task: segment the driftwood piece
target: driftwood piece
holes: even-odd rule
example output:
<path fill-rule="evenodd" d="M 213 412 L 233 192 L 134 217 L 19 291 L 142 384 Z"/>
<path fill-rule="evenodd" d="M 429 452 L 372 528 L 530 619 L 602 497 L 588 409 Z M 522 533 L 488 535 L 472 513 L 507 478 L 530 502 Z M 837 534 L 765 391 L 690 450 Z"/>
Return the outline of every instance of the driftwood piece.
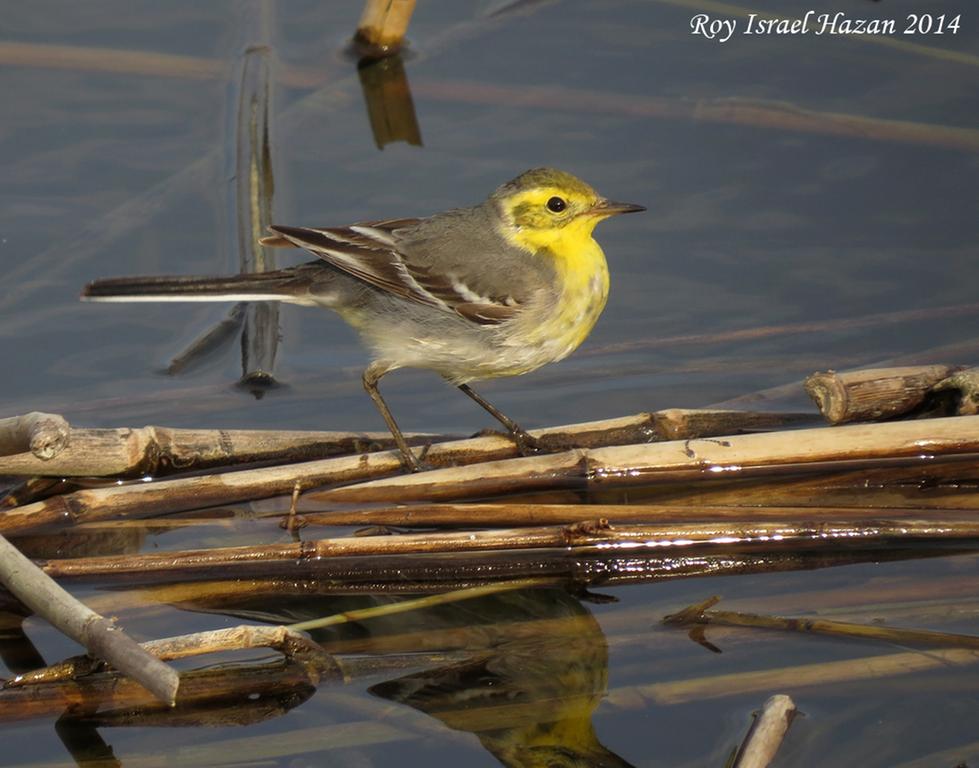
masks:
<path fill-rule="evenodd" d="M 956 371 L 956 367 L 945 365 L 928 365 L 905 367 L 865 369 L 843 372 L 830 371 L 810 375 L 805 381 L 805 390 L 815 402 L 820 411 L 831 424 L 840 424 L 857 421 L 872 421 L 903 415 L 921 406 L 933 387 Z"/>
<path fill-rule="evenodd" d="M 760 713 L 756 715 L 750 728 L 733 761 L 731 768 L 765 768 L 771 764 L 797 712 L 795 704 L 789 695 L 776 694 L 766 701 Z"/>
<path fill-rule="evenodd" d="M 560 489 L 596 491 L 610 487 L 668 482 L 774 475 L 789 471 L 867 468 L 903 460 L 918 463 L 924 454 L 932 464 L 937 458 L 979 452 L 979 415 L 910 422 L 853 425 L 837 428 L 823 428 L 577 450 L 546 456 L 484 463 L 375 480 L 306 494 L 308 499 L 327 503 L 437 501 L 485 497 L 499 494 Z"/>
<path fill-rule="evenodd" d="M 0 535 L 0 579 L 6 588 L 26 605 L 63 633 L 82 645 L 94 656 L 105 660 L 144 687 L 160 700 L 173 705 L 181 681 L 177 672 L 145 651 L 116 625 L 80 603 L 29 560 Z"/>
<path fill-rule="evenodd" d="M 755 546 L 771 551 L 852 547 L 861 543 L 878 543 L 885 540 L 950 540 L 979 538 L 979 521 L 970 518 L 953 520 L 874 520 L 867 523 L 786 521 L 762 523 L 745 521 L 610 526 L 606 520 L 595 520 L 571 525 L 334 538 L 285 543 L 50 560 L 43 565 L 46 574 L 59 577 L 183 574 L 218 570 L 227 576 L 233 568 L 250 572 L 258 566 L 288 565 L 312 570 L 327 566 L 329 560 L 394 556 L 556 549 L 563 551 L 623 548 L 635 554 L 644 550 L 679 556 L 694 547 L 723 546 L 727 552 L 739 546 Z"/>
<path fill-rule="evenodd" d="M 24 415 L 0 419 L 0 457 L 15 455 L 26 455 L 39 462 L 48 462 L 69 445 L 70 429 L 68 422 L 61 415 L 38 412 L 30 412 Z"/>
<path fill-rule="evenodd" d="M 394 54 L 401 48 L 415 5 L 415 0 L 366 0 L 353 42 L 357 51 L 361 56 L 369 58 L 380 58 Z"/>

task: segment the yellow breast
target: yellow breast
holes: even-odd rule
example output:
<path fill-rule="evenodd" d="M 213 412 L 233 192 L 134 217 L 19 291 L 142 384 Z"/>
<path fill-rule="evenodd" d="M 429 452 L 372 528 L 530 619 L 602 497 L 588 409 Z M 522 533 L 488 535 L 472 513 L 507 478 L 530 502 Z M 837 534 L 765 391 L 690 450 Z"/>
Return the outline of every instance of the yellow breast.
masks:
<path fill-rule="evenodd" d="M 562 359 L 576 349 L 588 336 L 605 306 L 609 288 L 609 275 L 604 252 L 590 234 L 595 223 L 585 220 L 580 227 L 572 224 L 555 232 L 550 232 L 546 242 L 521 243 L 524 247 L 535 246 L 553 260 L 556 276 L 554 287 L 557 294 L 529 318 L 523 333 L 523 343 L 533 348 L 533 360 L 529 370 L 544 364 Z"/>

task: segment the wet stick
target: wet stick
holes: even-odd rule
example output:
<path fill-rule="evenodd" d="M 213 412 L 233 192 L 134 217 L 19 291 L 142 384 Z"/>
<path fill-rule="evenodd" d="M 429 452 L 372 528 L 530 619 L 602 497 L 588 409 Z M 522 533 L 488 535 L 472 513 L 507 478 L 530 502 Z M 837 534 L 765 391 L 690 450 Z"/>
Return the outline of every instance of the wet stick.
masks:
<path fill-rule="evenodd" d="M 148 653 L 113 623 L 92 611 L 76 600 L 0 535 L 0 579 L 6 588 L 32 610 L 66 635 L 82 645 L 95 657 L 104 659 L 152 693 L 158 700 L 173 705 L 181 682 L 178 673 Z"/>
<path fill-rule="evenodd" d="M 424 504 L 389 507 L 319 511 L 312 509 L 302 512 L 303 522 L 309 526 L 322 525 L 449 527 L 531 526 L 565 524 L 603 518 L 614 525 L 624 523 L 695 523 L 749 520 L 756 524 L 766 521 L 794 521 L 796 525 L 822 524 L 827 521 L 846 521 L 848 526 L 870 526 L 876 520 L 888 519 L 892 525 L 905 518 L 917 518 L 920 522 L 927 513 L 930 518 L 968 522 L 975 519 L 974 512 L 953 509 L 837 506 L 760 506 L 756 504 L 728 505 L 683 504 L 679 501 L 671 504 L 632 504 L 492 503 Z M 186 524 L 213 524 L 212 520 L 188 520 Z M 979 499 L 975 500 L 975 508 L 979 508 Z"/>
<path fill-rule="evenodd" d="M 343 567 L 343 559 L 527 550 L 557 550 L 568 552 L 579 549 L 583 555 L 599 549 L 612 550 L 619 548 L 637 554 L 646 551 L 682 558 L 692 547 L 691 557 L 709 552 L 711 547 L 731 551 L 736 547 L 759 549 L 768 552 L 850 547 L 903 539 L 913 541 L 938 540 L 946 541 L 979 538 L 979 522 L 971 520 L 874 520 L 867 524 L 826 522 L 813 524 L 788 521 L 765 523 L 747 522 L 610 525 L 606 520 L 592 520 L 564 526 L 553 526 L 330 538 L 285 543 L 50 560 L 43 565 L 46 573 L 58 577 L 186 574 L 219 571 L 228 576 L 239 569 L 250 572 L 256 568 L 307 564 L 311 570 Z"/>

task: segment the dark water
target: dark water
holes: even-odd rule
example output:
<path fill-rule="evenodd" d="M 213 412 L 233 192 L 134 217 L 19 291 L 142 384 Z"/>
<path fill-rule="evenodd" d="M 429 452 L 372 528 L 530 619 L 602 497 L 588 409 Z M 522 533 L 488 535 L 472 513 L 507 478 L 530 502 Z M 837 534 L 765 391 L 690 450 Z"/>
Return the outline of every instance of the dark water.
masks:
<path fill-rule="evenodd" d="M 322 225 L 423 214 L 476 201 L 529 166 L 550 165 L 572 170 L 611 198 L 645 204 L 649 213 L 606 223 L 596 233 L 609 258 L 613 287 L 605 315 L 577 355 L 528 376 L 484 385 L 485 393 L 528 428 L 669 407 L 698 407 L 801 379 L 811 371 L 893 361 L 973 363 L 977 345 L 976 310 L 942 310 L 976 303 L 979 182 L 979 33 L 972 3 L 843 0 L 815 6 L 769 1 L 753 6 L 773 14 L 832 13 L 895 19 L 902 30 L 908 13 L 962 14 L 959 34 L 889 36 L 890 45 L 839 36 L 735 36 L 725 44 L 689 34 L 693 14 L 745 19 L 691 2 L 529 2 L 508 6 L 429 0 L 417 8 L 406 66 L 423 147 L 397 142 L 376 148 L 354 64 L 342 51 L 359 17 L 359 3 L 138 2 L 4 3 L 1 82 L 7 106 L 0 127 L 0 264 L 0 339 L 4 352 L 2 414 L 56 410 L 78 425 L 379 429 L 384 425 L 359 386 L 365 356 L 353 333 L 329 313 L 283 306 L 275 387 L 258 399 L 240 386 L 240 347 L 235 339 L 180 377 L 160 373 L 172 358 L 229 311 L 223 305 L 85 305 L 76 300 L 81 286 L 97 276 L 236 272 L 234 238 L 234 125 L 243 50 L 262 42 L 275 51 L 272 140 L 276 222 Z M 465 615 L 561 619 L 599 669 L 607 642 L 608 701 L 600 674 L 567 683 L 588 688 L 577 717 L 590 713 L 604 747 L 635 765 L 721 765 L 770 689 L 682 703 L 620 703 L 614 692 L 630 685 L 902 651 L 835 640 L 734 635 L 720 657 L 655 624 L 663 614 L 717 592 L 757 610 L 807 611 L 806 595 L 933 578 L 938 585 L 975 573 L 975 558 L 965 555 L 918 562 L 869 564 L 803 574 L 667 582 L 612 590 L 620 603 L 596 605 L 566 597 L 470 607 Z M 521 726 L 511 723 L 488 745 L 451 718 L 439 717 L 416 679 L 384 685 L 383 675 L 338 691 L 324 690 L 288 714 L 247 728 L 104 728 L 101 733 L 124 764 L 235 765 L 492 765 Z M 975 741 L 976 672 L 938 668 L 931 673 L 793 691 L 805 717 L 797 720 L 778 764 L 889 766 Z M 486 426 L 483 414 L 426 372 L 399 372 L 385 382 L 388 400 L 405 429 L 466 433 Z M 4 728 L 5 764 L 71 764 L 48 719 Z M 174 610 L 119 615 L 145 637 L 236 624 L 234 617 Z M 665 337 L 827 321 L 819 331 L 773 333 L 751 341 L 640 343 Z M 912 610 L 888 621 L 975 633 L 976 607 L 964 600 L 954 619 Z M 507 647 L 507 658 L 552 657 L 564 670 L 574 665 L 536 636 Z M 375 723 L 389 712 L 394 730 L 343 745 L 341 723 Z M 49 662 L 74 650 L 36 622 L 27 629 Z M 426 682 L 449 697 L 474 670 L 447 669 Z M 112 56 L 63 63 L 77 49 L 144 53 L 109 70 Z M 494 680 L 522 696 L 540 687 L 506 668 Z M 916 318 L 854 325 L 847 319 L 912 311 Z M 146 540 L 146 547 L 190 545 L 177 533 Z M 466 623 L 455 614 L 433 618 L 430 628 Z M 979 758 L 975 745 L 937 765 Z M 789 395 L 779 406 L 804 407 L 801 395 Z M 597 750 L 592 764 L 616 764 Z"/>

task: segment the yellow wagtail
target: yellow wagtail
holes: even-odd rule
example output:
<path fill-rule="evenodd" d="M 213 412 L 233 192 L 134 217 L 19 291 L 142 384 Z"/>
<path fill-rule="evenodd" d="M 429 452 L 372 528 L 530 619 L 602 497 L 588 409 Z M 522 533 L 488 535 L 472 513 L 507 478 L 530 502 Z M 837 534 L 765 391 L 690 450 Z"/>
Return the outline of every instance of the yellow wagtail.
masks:
<path fill-rule="evenodd" d="M 331 308 L 356 329 L 374 354 L 362 382 L 382 415 L 411 471 L 421 468 L 377 388 L 385 373 L 407 366 L 434 370 L 470 397 L 504 425 L 524 454 L 535 442 L 520 426 L 477 394 L 468 383 L 480 379 L 523 374 L 567 356 L 587 337 L 607 302 L 608 274 L 605 256 L 591 235 L 598 222 L 613 215 L 646 210 L 640 205 L 610 202 L 574 176 L 552 168 L 531 169 L 499 187 L 484 203 L 427 217 L 365 222 L 337 228 L 270 227 L 275 234 L 261 241 L 268 246 L 299 246 L 320 258 L 316 261 L 278 271 L 222 277 L 139 277 L 102 279 L 87 285 L 81 297 L 95 301 L 167 301 L 276 300 Z"/>

